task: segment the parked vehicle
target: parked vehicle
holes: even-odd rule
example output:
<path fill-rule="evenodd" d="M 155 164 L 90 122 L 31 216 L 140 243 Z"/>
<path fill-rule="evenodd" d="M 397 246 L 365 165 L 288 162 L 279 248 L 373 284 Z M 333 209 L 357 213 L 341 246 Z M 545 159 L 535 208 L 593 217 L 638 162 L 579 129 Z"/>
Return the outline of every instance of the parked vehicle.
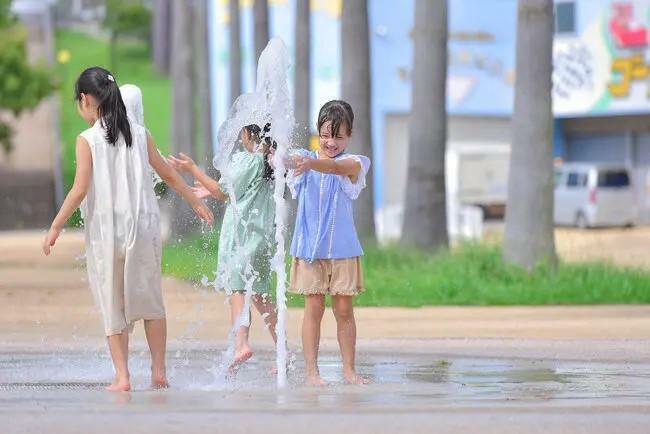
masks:
<path fill-rule="evenodd" d="M 630 172 L 625 166 L 617 165 L 590 163 L 565 163 L 555 169 L 554 214 L 554 223 L 561 225 L 571 225 L 581 228 L 604 226 L 631 226 L 635 224 L 637 216 L 635 194 L 631 180 Z"/>

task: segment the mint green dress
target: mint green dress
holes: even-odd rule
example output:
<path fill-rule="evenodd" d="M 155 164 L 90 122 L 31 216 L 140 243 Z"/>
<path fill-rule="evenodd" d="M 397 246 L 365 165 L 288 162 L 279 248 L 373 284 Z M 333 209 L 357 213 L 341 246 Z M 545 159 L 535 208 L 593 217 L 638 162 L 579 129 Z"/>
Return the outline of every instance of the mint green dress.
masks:
<path fill-rule="evenodd" d="M 244 291 L 247 283 L 252 283 L 252 291 L 257 294 L 269 293 L 271 289 L 270 280 L 270 262 L 275 252 L 274 236 L 275 232 L 274 220 L 275 214 L 275 205 L 273 197 L 274 185 L 272 181 L 264 179 L 264 156 L 260 153 L 241 151 L 232 155 L 229 177 L 233 183 L 236 206 L 229 200 L 224 216 L 220 236 L 218 251 L 217 286 L 227 292 L 236 291 Z M 218 184 L 224 193 L 230 193 L 223 175 Z M 234 217 L 239 214 L 239 221 Z"/>

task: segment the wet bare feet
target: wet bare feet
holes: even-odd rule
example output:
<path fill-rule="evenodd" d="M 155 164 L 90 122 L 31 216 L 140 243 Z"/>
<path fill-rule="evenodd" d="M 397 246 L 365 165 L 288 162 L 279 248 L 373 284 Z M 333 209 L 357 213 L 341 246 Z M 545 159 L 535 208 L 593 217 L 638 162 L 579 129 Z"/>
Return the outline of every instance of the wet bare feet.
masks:
<path fill-rule="evenodd" d="M 357 374 L 353 372 L 348 374 L 344 374 L 344 379 L 346 384 L 351 385 L 366 385 L 370 383 L 370 380 Z"/>
<path fill-rule="evenodd" d="M 323 387 L 328 385 L 328 383 L 317 374 L 315 375 L 310 375 L 306 376 L 305 381 L 305 385 L 313 387 Z"/>
<path fill-rule="evenodd" d="M 291 371 L 295 369 L 294 365 L 296 357 L 294 353 L 289 351 L 287 352 L 286 363 L 286 370 L 287 372 Z M 278 374 L 277 364 L 276 364 L 268 370 L 269 375 L 274 376 Z"/>
<path fill-rule="evenodd" d="M 105 390 L 112 392 L 125 392 L 130 391 L 131 388 L 129 378 L 118 378 L 116 377 L 110 385 L 105 387 Z"/>
<path fill-rule="evenodd" d="M 245 362 L 252 357 L 253 353 L 252 348 L 245 346 L 236 351 L 234 359 L 229 368 L 233 371 L 239 368 Z"/>
<path fill-rule="evenodd" d="M 166 378 L 165 370 L 158 371 L 152 369 L 151 387 L 155 389 L 161 389 L 168 388 L 169 384 Z"/>

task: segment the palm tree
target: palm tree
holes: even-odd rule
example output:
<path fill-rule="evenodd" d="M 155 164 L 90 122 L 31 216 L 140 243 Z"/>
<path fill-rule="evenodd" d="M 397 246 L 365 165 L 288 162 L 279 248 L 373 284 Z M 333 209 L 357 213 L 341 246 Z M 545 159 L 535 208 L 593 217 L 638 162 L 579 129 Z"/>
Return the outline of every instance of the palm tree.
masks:
<path fill-rule="evenodd" d="M 196 0 L 196 26 L 195 24 L 196 74 L 197 90 L 196 94 L 199 104 L 199 117 L 201 140 L 204 149 L 206 170 L 213 178 L 216 174 L 216 170 L 212 163 L 214 155 L 212 137 L 212 122 L 211 99 L 210 95 L 211 83 L 209 73 L 209 44 L 208 21 L 208 0 Z"/>
<path fill-rule="evenodd" d="M 434 249 L 448 247 L 448 238 L 446 216 L 445 168 L 446 128 L 447 117 L 446 110 L 447 38 L 447 0 L 416 0 L 414 38 L 414 52 L 412 90 L 412 103 L 409 130 L 409 148 L 407 181 L 402 238 L 404 244 L 424 249 Z"/>
<path fill-rule="evenodd" d="M 230 0 L 230 49 L 229 53 L 230 57 L 229 69 L 230 75 L 230 96 L 231 104 L 240 95 L 242 90 L 241 83 L 241 54 L 240 31 L 240 23 L 239 0 Z"/>
<path fill-rule="evenodd" d="M 168 74 L 170 71 L 170 51 L 171 40 L 170 36 L 172 32 L 170 31 L 171 23 L 171 0 L 155 0 L 153 8 L 152 38 L 152 48 L 153 62 L 156 68 L 159 73 Z"/>
<path fill-rule="evenodd" d="M 518 6 L 515 95 L 512 123 L 512 147 L 510 161 L 508 191 L 503 248 L 504 259 L 530 269 L 541 261 L 555 266 L 557 260 L 555 250 L 553 227 L 553 206 L 552 111 L 551 88 L 553 31 L 553 0 L 520 0 Z"/>
<path fill-rule="evenodd" d="M 253 8 L 254 20 L 254 33 L 255 63 L 257 63 L 262 52 L 266 46 L 269 40 L 269 23 L 268 0 L 254 0 Z"/>
<path fill-rule="evenodd" d="M 194 88 L 193 47 L 193 20 L 191 3 L 186 1 L 173 1 L 173 25 L 171 62 L 172 106 L 171 147 L 176 154 L 181 152 L 193 157 L 193 145 L 195 140 L 193 92 Z M 171 228 L 174 235 L 183 235 L 191 229 L 194 219 L 192 211 L 179 196 L 175 196 L 172 212 Z"/>
<path fill-rule="evenodd" d="M 371 124 L 371 86 L 369 36 L 367 0 L 344 0 L 341 22 L 342 66 L 342 96 L 353 108 L 355 116 L 354 129 L 350 146 L 350 152 L 365 155 L 372 159 Z M 356 226 L 360 237 L 367 240 L 374 240 L 375 236 L 372 171 L 368 175 L 368 187 L 355 203 Z"/>
<path fill-rule="evenodd" d="M 311 65 L 310 50 L 311 33 L 309 0 L 296 0 L 296 18 L 295 41 L 295 90 L 294 99 L 296 130 L 295 138 L 299 146 L 307 149 L 309 145 L 310 106 L 310 69 Z"/>

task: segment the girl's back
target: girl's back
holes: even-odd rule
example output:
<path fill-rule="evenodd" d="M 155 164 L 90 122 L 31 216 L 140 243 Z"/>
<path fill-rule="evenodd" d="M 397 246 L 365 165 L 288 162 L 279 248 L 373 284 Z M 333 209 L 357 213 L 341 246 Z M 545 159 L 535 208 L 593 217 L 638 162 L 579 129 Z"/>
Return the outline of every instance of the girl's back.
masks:
<path fill-rule="evenodd" d="M 93 160 L 92 181 L 83 209 L 86 225 L 93 225 L 98 218 L 97 223 L 118 228 L 131 240 L 135 233 L 136 223 L 142 219 L 149 221 L 148 226 L 158 220 L 159 211 L 151 180 L 148 159 L 146 130 L 142 126 L 131 124 L 132 146 L 127 147 L 122 135 L 113 146 L 106 139 L 106 131 L 98 120 L 93 126 L 80 134 L 90 145 Z"/>

